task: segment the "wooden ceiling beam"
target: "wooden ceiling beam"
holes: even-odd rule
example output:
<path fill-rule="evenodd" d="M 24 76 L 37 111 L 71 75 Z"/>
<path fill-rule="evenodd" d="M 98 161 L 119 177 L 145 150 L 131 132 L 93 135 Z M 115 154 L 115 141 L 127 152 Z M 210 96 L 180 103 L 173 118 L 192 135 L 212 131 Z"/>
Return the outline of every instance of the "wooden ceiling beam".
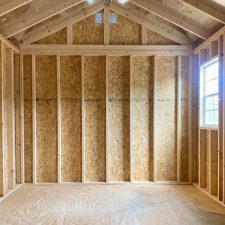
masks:
<path fill-rule="evenodd" d="M 184 2 L 198 9 L 207 14 L 216 20 L 224 24 L 225 24 L 225 14 L 219 11 L 212 6 L 207 5 L 207 4 L 202 2 L 198 0 L 181 0 Z"/>
<path fill-rule="evenodd" d="M 33 8 L 31 4 L 31 7 L 33 10 L 23 14 L 11 22 L 4 26 L 1 27 L 3 27 L 0 31 L 6 38 L 10 37 L 37 24 L 54 16 L 74 6 L 79 4 L 85 0 L 64 0 L 66 1 L 59 0 L 55 0 L 53 4 L 44 5 L 42 1 L 38 2 L 39 6 L 37 8 L 37 2 L 33 2 Z"/>
<path fill-rule="evenodd" d="M 159 1 L 151 0 L 147 2 L 143 0 L 131 0 L 129 1 L 140 7 L 164 19 L 185 30 L 190 32 L 199 37 L 203 39 L 207 39 L 210 35 L 210 34 L 198 26 L 197 26 L 191 21 L 184 17 L 185 16 L 181 14 L 170 9 L 165 7 L 163 4 L 159 3 Z"/>
<path fill-rule="evenodd" d="M 90 5 L 88 4 L 84 7 L 79 7 L 75 10 L 69 13 L 63 15 L 59 18 L 56 18 L 51 21 L 47 22 L 36 28 L 30 31 L 29 31 L 22 36 L 20 40 L 21 42 L 29 44 L 29 43 L 33 43 L 39 40 L 57 32 L 66 27 L 74 23 L 76 23 L 99 11 L 103 9 L 104 7 L 102 3 L 99 3 L 95 5 Z"/>
<path fill-rule="evenodd" d="M 2 16 L 18 8 L 31 2 L 33 0 L 8 0 L 7 3 L 0 4 L 0 16 Z"/>
<path fill-rule="evenodd" d="M 151 15 L 147 15 L 143 13 L 141 13 L 137 10 L 135 8 L 129 7 L 125 5 L 121 6 L 118 5 L 113 3 L 112 5 L 111 3 L 110 9 L 131 20 L 136 23 L 140 24 L 146 27 L 146 28 L 155 32 L 166 38 L 171 40 L 179 44 L 190 44 L 190 40 L 188 36 L 177 30 L 173 27 L 171 27 L 167 24 L 166 24 L 159 20 L 155 17 L 151 17 Z"/>

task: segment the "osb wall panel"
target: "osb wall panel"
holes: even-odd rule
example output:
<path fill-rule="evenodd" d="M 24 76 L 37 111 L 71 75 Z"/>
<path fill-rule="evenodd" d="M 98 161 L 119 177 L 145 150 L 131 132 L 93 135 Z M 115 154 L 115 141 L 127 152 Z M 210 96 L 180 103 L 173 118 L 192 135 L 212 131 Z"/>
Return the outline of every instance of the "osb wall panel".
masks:
<path fill-rule="evenodd" d="M 60 82 L 61 88 L 61 108 L 62 116 L 61 120 L 62 140 L 61 144 L 62 158 L 62 182 L 80 182 L 82 179 L 82 154 L 81 129 L 82 131 L 81 122 L 81 62 L 81 58 L 72 56 L 70 57 L 66 56 L 61 58 L 61 74 L 60 72 L 61 78 Z"/>
<path fill-rule="evenodd" d="M 130 64 L 129 57 L 110 57 L 109 60 L 108 88 L 108 99 L 109 101 L 108 106 L 109 122 L 108 129 L 109 138 L 108 142 L 109 160 L 109 180 L 114 181 L 129 181 L 130 173 L 130 155 L 129 144 L 130 140 L 129 135 L 129 120 L 130 116 L 129 101 L 129 86 L 130 78 L 129 80 Z"/>
<path fill-rule="evenodd" d="M 88 44 L 99 45 L 104 44 L 104 27 L 103 23 L 101 24 L 96 24 L 95 21 L 95 15 L 93 15 L 77 23 L 73 24 L 73 44 Z"/>
<path fill-rule="evenodd" d="M 27 55 L 26 54 L 23 58 L 23 65 L 24 75 L 23 73 L 24 79 L 24 155 L 25 175 L 25 182 L 28 183 L 32 183 L 33 177 L 33 155 L 32 134 L 32 57 Z"/>
<path fill-rule="evenodd" d="M 157 175 L 156 179 L 164 181 L 176 181 L 177 175 L 177 163 L 176 140 L 176 57 L 157 57 L 157 64 L 156 62 L 157 70 L 157 117 L 156 121 L 157 127 L 156 135 L 157 141 L 156 145 L 157 149 Z"/>
<path fill-rule="evenodd" d="M 132 75 L 132 81 L 131 85 L 132 91 L 133 112 L 132 116 L 133 126 L 132 134 L 133 144 L 133 180 L 153 180 L 153 63 L 151 57 L 134 57 L 134 62 L 133 66 L 134 70 Z"/>
<path fill-rule="evenodd" d="M 135 23 L 118 14 L 118 23 L 114 24 L 110 24 L 110 44 L 113 45 L 137 45 L 141 44 L 141 25 Z"/>
<path fill-rule="evenodd" d="M 189 58 L 187 57 L 182 57 L 181 60 L 181 121 L 182 125 L 181 134 L 181 181 L 187 181 L 189 180 L 188 171 L 188 124 L 188 93 L 189 73 Z"/>
<path fill-rule="evenodd" d="M 154 32 L 155 31 L 148 30 L 147 33 L 147 44 L 150 45 L 174 45 L 178 43 L 175 43 L 175 42 L 164 37 Z"/>
<path fill-rule="evenodd" d="M 51 35 L 36 42 L 33 44 L 67 44 L 67 29 L 65 28 Z"/>
<path fill-rule="evenodd" d="M 3 120 L 4 125 L 4 129 L 3 133 L 4 143 L 5 148 L 4 149 L 4 159 L 3 157 L 4 165 L 4 172 L 5 170 L 4 177 L 4 190 L 8 191 L 8 156 L 7 151 L 8 153 L 7 138 L 7 105 L 8 101 L 6 93 L 7 87 L 6 81 L 7 77 L 6 70 L 6 48 L 3 46 L 3 81 L 3 98 L 4 116 L 4 122 Z"/>
<path fill-rule="evenodd" d="M 85 108 L 85 172 L 86 170 L 85 179 L 87 181 L 105 181 L 106 168 L 105 167 L 106 163 L 105 144 L 105 97 L 105 69 L 106 71 L 105 62 L 105 57 L 85 57 L 84 66 L 84 86 Z"/>
<path fill-rule="evenodd" d="M 37 127 L 37 182 L 57 182 L 57 83 L 56 60 L 56 56 L 36 56 L 36 81 L 37 115 L 36 119 Z"/>
<path fill-rule="evenodd" d="M 206 188 L 209 189 L 209 159 L 210 143 L 210 131 L 208 130 L 206 130 L 206 169 L 205 167 L 206 171 Z"/>

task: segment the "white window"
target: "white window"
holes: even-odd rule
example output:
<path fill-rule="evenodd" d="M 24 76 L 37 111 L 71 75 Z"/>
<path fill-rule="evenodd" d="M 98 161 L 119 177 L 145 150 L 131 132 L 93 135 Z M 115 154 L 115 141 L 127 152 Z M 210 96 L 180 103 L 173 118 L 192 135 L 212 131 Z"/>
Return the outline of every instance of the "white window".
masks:
<path fill-rule="evenodd" d="M 200 71 L 201 69 L 200 78 L 200 126 L 203 127 L 213 127 L 217 128 L 218 126 L 218 91 L 219 85 L 218 80 L 219 74 L 218 76 L 219 66 L 218 58 L 216 58 L 208 63 L 201 66 Z"/>
<path fill-rule="evenodd" d="M 98 24 L 103 24 L 103 13 L 96 13 L 95 16 L 95 23 Z"/>

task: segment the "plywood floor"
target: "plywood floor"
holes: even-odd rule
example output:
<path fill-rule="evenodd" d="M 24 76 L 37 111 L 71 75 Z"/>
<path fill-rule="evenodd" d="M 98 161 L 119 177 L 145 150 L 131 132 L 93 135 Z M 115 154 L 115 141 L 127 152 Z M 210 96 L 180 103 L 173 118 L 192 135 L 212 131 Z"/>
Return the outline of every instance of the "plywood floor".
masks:
<path fill-rule="evenodd" d="M 17 225 L 34 225 L 38 224 L 53 225 L 73 224 L 78 225 L 137 225 L 225 225 L 225 208 L 212 200 L 195 187 L 190 185 L 185 186 L 171 185 L 142 185 L 128 184 L 110 185 L 80 184 L 78 185 L 62 185 L 44 186 L 24 185 L 7 198 L 0 203 L 0 225 L 6 225 L 10 224 Z"/>

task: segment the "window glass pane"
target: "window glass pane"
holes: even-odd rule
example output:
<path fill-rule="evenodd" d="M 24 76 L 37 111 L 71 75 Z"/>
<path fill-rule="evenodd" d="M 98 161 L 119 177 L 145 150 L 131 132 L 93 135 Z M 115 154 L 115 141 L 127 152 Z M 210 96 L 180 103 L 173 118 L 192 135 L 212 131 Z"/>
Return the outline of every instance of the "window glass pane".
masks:
<path fill-rule="evenodd" d="M 218 79 L 215 79 L 207 81 L 205 83 L 205 95 L 210 95 L 216 93 L 218 93 Z"/>
<path fill-rule="evenodd" d="M 212 64 L 206 67 L 205 68 L 205 78 L 206 82 L 208 80 L 210 80 L 216 77 L 215 71 L 216 73 L 214 64 Z"/>
<path fill-rule="evenodd" d="M 206 97 L 205 100 L 205 110 L 213 110 L 214 108 L 214 96 L 210 97 Z"/>
<path fill-rule="evenodd" d="M 213 112 L 214 115 L 213 116 L 213 125 L 218 125 L 218 110 L 216 110 L 214 111 Z"/>
<path fill-rule="evenodd" d="M 213 125 L 213 111 L 205 111 L 205 124 L 208 125 Z"/>

